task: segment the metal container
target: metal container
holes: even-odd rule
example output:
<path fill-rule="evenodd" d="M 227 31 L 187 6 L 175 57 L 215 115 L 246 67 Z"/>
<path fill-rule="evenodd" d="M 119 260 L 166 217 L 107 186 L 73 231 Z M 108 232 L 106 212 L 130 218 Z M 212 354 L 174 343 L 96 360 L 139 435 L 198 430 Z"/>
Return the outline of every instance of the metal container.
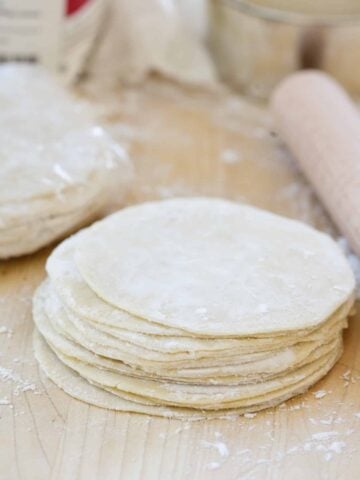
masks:
<path fill-rule="evenodd" d="M 354 95 L 360 95 L 360 0 L 263 0 L 210 0 L 210 24 L 209 45 L 218 67 L 221 78 L 244 94 L 263 99 L 268 97 L 276 84 L 289 73 L 304 68 L 317 68 L 329 72 Z"/>

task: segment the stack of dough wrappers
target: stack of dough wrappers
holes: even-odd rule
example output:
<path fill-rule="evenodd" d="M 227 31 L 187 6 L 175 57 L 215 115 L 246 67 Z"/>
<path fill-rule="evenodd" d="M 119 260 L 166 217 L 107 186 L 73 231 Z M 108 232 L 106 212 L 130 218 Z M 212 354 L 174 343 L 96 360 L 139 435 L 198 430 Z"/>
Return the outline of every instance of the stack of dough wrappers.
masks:
<path fill-rule="evenodd" d="M 112 193 L 120 203 L 126 186 L 131 178 L 131 166 L 123 150 L 110 139 L 101 128 L 95 124 L 88 106 L 75 100 L 48 74 L 38 67 L 8 64 L 0 68 L 0 259 L 32 252 L 94 218 L 106 205 Z"/>
<path fill-rule="evenodd" d="M 342 353 L 342 332 L 353 304 L 354 277 L 335 241 L 326 235 L 300 223 L 253 208 L 218 199 L 190 198 L 148 203 L 127 208 L 110 216 L 64 241 L 50 256 L 47 263 L 48 276 L 34 296 L 35 354 L 44 373 L 71 396 L 96 405 L 117 410 L 193 419 L 256 411 L 278 404 L 306 390 L 329 371 Z"/>

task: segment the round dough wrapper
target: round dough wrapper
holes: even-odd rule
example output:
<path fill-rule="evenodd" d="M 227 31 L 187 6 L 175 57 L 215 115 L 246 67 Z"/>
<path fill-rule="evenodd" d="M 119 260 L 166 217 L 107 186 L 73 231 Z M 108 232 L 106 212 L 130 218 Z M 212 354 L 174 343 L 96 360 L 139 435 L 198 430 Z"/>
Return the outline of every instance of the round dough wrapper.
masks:
<path fill-rule="evenodd" d="M 188 359 L 194 363 L 201 358 L 221 359 L 231 356 L 246 355 L 247 352 L 258 352 L 254 355 L 262 356 L 261 351 L 272 350 L 293 345 L 297 343 L 307 342 L 319 339 L 324 342 L 328 336 L 333 335 L 346 326 L 346 319 L 350 305 L 345 304 L 341 309 L 316 330 L 299 337 L 289 335 L 284 338 L 266 339 L 262 338 L 258 339 L 197 339 L 193 337 L 166 337 L 142 334 L 125 330 L 113 328 L 109 331 L 105 330 L 111 328 L 98 323 L 93 323 L 79 317 L 63 305 L 46 280 L 39 289 L 35 297 L 35 301 L 43 302 L 47 314 L 56 323 L 71 324 L 71 328 L 77 330 L 79 339 L 84 336 L 91 342 L 101 344 L 107 347 L 122 350 L 136 355 L 138 353 L 146 359 L 146 353 L 154 352 L 154 359 L 161 359 L 170 361 Z"/>
<path fill-rule="evenodd" d="M 247 352 L 236 355 L 223 358 L 203 358 L 192 360 L 170 360 L 160 355 L 154 356 L 138 351 L 136 354 L 125 348 L 110 346 L 101 344 L 94 336 L 90 339 L 85 335 L 81 334 L 65 317 L 52 317 L 52 324 L 57 331 L 96 354 L 124 362 L 135 367 L 151 373 L 165 374 L 171 370 L 184 370 L 195 366 L 198 368 L 211 368 L 214 370 L 225 368 L 229 366 L 239 365 L 243 362 L 256 361 L 263 355 L 263 352 L 255 352 L 251 350 Z M 271 352 L 274 354 L 276 350 Z"/>
<path fill-rule="evenodd" d="M 132 177 L 132 167 L 123 149 L 112 141 L 109 135 L 94 122 L 89 107 L 75 99 L 63 89 L 51 75 L 38 66 L 8 64 L 0 66 L 0 164 L 1 168 L 0 185 L 0 259 L 30 253 L 83 225 L 101 213 L 116 187 L 117 198 L 122 197 Z"/>
<path fill-rule="evenodd" d="M 77 359 L 83 363 L 128 376 L 163 382 L 202 385 L 238 385 L 242 383 L 253 383 L 276 377 L 305 364 L 310 363 L 332 350 L 339 339 L 339 335 L 333 336 L 328 343 L 320 345 L 314 342 L 309 342 L 304 345 L 298 345 L 284 351 L 276 352 L 256 362 L 249 362 L 237 365 L 237 372 L 231 372 L 230 366 L 225 366 L 221 375 L 216 372 L 206 376 L 206 369 L 198 369 L 195 377 L 191 378 L 179 376 L 176 372 L 172 372 L 169 377 L 165 375 L 159 376 L 160 372 L 151 374 L 138 368 L 134 368 L 122 362 L 95 354 L 69 339 L 54 328 L 43 310 L 37 306 L 34 312 L 34 320 L 39 331 L 53 350 L 65 356 Z"/>
<path fill-rule="evenodd" d="M 0 152 L 2 170 L 0 184 L 0 205 L 12 203 L 27 202 L 35 198 L 39 198 L 56 193 L 69 186 L 83 185 L 90 181 L 92 175 L 102 167 L 114 167 L 114 160 L 119 156 L 120 148 L 109 140 L 109 136 L 95 123 L 89 106 L 68 94 L 49 73 L 37 66 L 14 64 L 7 64 L 0 67 Z"/>
<path fill-rule="evenodd" d="M 149 400 L 160 405 L 173 406 L 182 406 L 188 408 L 202 408 L 211 410 L 225 408 L 235 408 L 255 404 L 264 395 L 270 394 L 277 395 L 277 392 L 290 387 L 312 376 L 319 370 L 339 356 L 341 349 L 341 340 L 339 339 L 332 350 L 320 358 L 281 377 L 256 383 L 225 386 L 192 385 L 167 383 L 133 377 L 129 377 L 80 362 L 72 357 L 67 357 L 55 351 L 60 360 L 90 382 L 106 388 L 110 388 L 122 395 L 124 393 Z"/>
<path fill-rule="evenodd" d="M 241 336 L 292 331 L 314 327 L 326 319 L 351 296 L 355 286 L 354 276 L 340 249 L 330 237 L 296 221 L 287 219 L 252 207 L 214 198 L 187 198 L 148 203 L 128 208 L 111 216 L 89 228 L 75 247 L 75 262 L 83 278 L 96 294 L 115 307 L 150 321 L 196 334 L 218 336 L 230 335 Z"/>
<path fill-rule="evenodd" d="M 62 242 L 52 253 L 49 257 L 46 264 L 46 270 L 51 280 L 51 284 L 63 303 L 81 317 L 90 319 L 90 320 L 130 331 L 149 334 L 166 336 L 181 335 L 185 336 L 187 332 L 180 330 L 168 328 L 161 325 L 136 317 L 121 309 L 115 309 L 110 305 L 105 302 L 92 291 L 82 278 L 74 262 L 73 255 L 75 242 L 82 240 L 83 231 Z"/>
<path fill-rule="evenodd" d="M 293 368 L 296 363 L 306 362 L 307 357 L 315 349 L 321 351 L 321 345 L 325 345 L 341 335 L 341 330 L 347 324 L 342 320 L 322 327 L 323 332 L 312 333 L 302 338 L 300 342 L 281 348 L 262 352 L 258 352 L 254 349 L 249 353 L 236 352 L 233 356 L 224 355 L 219 357 L 214 356 L 207 359 L 195 359 L 190 351 L 188 361 L 171 360 L 174 355 L 156 355 L 154 359 L 151 354 L 157 351 L 133 349 L 131 344 L 122 342 L 113 337 L 111 342 L 106 343 L 107 338 L 103 339 L 103 334 L 99 334 L 90 326 L 84 323 L 79 330 L 68 318 L 61 304 L 54 306 L 54 299 L 48 294 L 47 281 L 35 293 L 33 312 L 34 320 L 42 334 L 50 341 L 54 342 L 54 334 L 69 339 L 71 344 L 81 346 L 91 355 L 106 357 L 106 361 L 117 360 L 137 368 L 139 373 L 143 375 L 148 374 L 160 377 L 170 377 L 174 379 L 180 376 L 187 377 L 200 381 L 205 378 L 236 374 L 240 376 L 254 374 L 263 377 L 269 372 L 275 371 L 280 372 Z"/>
<path fill-rule="evenodd" d="M 132 315 L 118 308 L 114 308 L 105 302 L 93 292 L 83 280 L 73 260 L 74 245 L 82 239 L 82 231 L 64 242 L 55 249 L 48 259 L 46 268 L 52 284 L 44 287 L 47 291 L 45 295 L 50 298 L 57 295 L 66 308 L 75 314 L 78 318 L 90 323 L 95 327 L 113 334 L 131 342 L 141 345 L 152 343 L 161 345 L 169 351 L 191 350 L 201 345 L 202 337 L 197 339 L 189 333 L 178 329 L 167 328 L 159 324 L 153 323 Z M 245 344 L 247 349 L 252 342 L 251 339 L 229 338 L 218 339 L 207 336 L 202 338 L 211 341 L 215 349 L 227 349 L 232 347 L 243 348 Z M 264 335 L 261 335 L 262 340 L 253 340 L 254 350 L 260 349 L 260 344 L 264 344 L 265 348 L 277 347 L 282 343 L 280 339 L 275 340 L 273 335 L 266 339 Z M 346 317 L 353 303 L 352 297 L 333 314 L 341 318 Z M 292 336 L 302 337 L 305 332 L 298 331 L 282 335 L 284 343 L 292 344 Z"/>
<path fill-rule="evenodd" d="M 228 415 L 254 412 L 277 405 L 298 394 L 302 393 L 318 380 L 323 377 L 334 364 L 336 359 L 326 365 L 305 381 L 299 383 L 296 387 L 289 391 L 284 391 L 275 398 L 270 399 L 264 396 L 263 402 L 256 405 L 248 405 L 243 408 L 218 410 L 214 412 L 183 408 L 169 407 L 134 402 L 127 400 L 95 386 L 88 382 L 71 369 L 59 361 L 55 354 L 50 349 L 37 331 L 34 331 L 34 351 L 41 368 L 48 377 L 57 385 L 70 395 L 80 400 L 105 408 L 126 412 L 130 412 L 148 414 L 166 417 L 193 420 L 197 420 L 223 417 Z"/>
<path fill-rule="evenodd" d="M 83 226 L 97 215 L 100 207 L 104 204 L 104 198 L 101 203 L 99 202 L 83 207 L 72 213 L 55 216 L 51 215 L 47 218 L 38 219 L 28 223 L 13 228 L 0 233 L 0 257 L 6 258 L 24 254 L 24 252 L 31 253 L 48 244 L 53 240 L 72 232 L 76 228 Z"/>

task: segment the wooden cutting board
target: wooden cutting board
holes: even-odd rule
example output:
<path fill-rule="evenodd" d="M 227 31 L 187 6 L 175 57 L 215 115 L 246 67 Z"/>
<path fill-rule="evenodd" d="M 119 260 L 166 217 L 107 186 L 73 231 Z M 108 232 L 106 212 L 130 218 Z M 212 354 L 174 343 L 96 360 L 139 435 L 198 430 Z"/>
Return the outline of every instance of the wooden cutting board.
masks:
<path fill-rule="evenodd" d="M 0 263 L 0 480 L 7 480 L 93 480 L 167 480 L 190 479 L 250 480 L 357 479 L 360 474 L 360 315 L 353 318 L 345 337 L 345 353 L 331 373 L 307 393 L 280 406 L 254 415 L 190 423 L 133 414 L 123 414 L 94 407 L 73 399 L 40 374 L 32 352 L 31 296 L 44 275 L 44 264 L 52 247 L 31 256 Z M 308 222 L 335 235 L 336 232 L 292 160 L 272 131 L 271 120 L 262 108 L 248 105 L 242 100 L 224 93 L 214 95 L 182 91 L 171 85 L 153 81 L 142 88 L 108 92 L 88 87 L 83 90 L 97 108 L 99 117 L 116 139 L 126 146 L 135 164 L 138 176 L 127 203 L 179 195 L 216 195 L 243 201 Z"/>

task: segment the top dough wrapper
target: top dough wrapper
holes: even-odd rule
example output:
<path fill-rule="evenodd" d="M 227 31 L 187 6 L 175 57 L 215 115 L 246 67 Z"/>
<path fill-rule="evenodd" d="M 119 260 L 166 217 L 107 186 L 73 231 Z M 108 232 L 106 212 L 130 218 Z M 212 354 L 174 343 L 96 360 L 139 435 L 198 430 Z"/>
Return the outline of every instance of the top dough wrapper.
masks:
<path fill-rule="evenodd" d="M 258 336 L 264 334 L 281 334 L 289 331 L 310 329 L 323 322 L 352 295 L 355 285 L 354 276 L 345 258 L 336 243 L 328 236 L 297 221 L 287 219 L 252 207 L 214 198 L 186 198 L 147 203 L 122 210 L 95 224 L 81 233 L 81 241 L 75 246 L 75 261 L 84 280 L 105 302 L 152 322 L 181 329 L 193 335 L 232 336 Z"/>

